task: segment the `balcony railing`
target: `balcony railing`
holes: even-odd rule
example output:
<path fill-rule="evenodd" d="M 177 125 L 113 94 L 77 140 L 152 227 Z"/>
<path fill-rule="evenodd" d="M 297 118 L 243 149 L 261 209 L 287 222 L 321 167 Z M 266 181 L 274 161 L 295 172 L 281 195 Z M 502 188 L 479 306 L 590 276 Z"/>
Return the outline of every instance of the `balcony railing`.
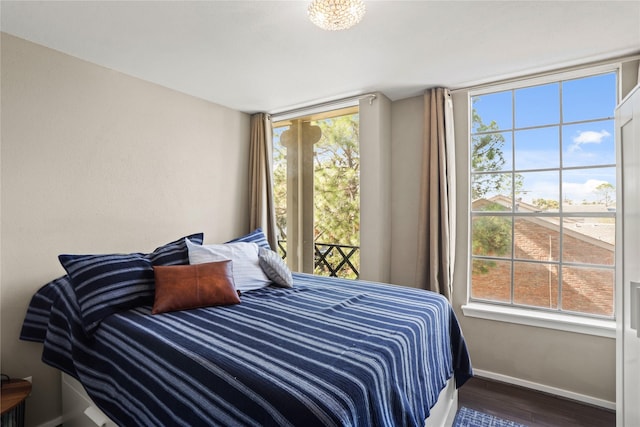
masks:
<path fill-rule="evenodd" d="M 359 265 L 356 259 L 359 255 L 359 246 L 346 245 L 333 243 L 326 243 L 314 242 L 314 261 L 315 273 L 327 275 L 334 277 L 342 277 L 359 278 L 359 272 L 354 262 Z M 283 259 L 286 259 L 287 254 L 286 245 L 286 240 L 278 240 L 278 246 Z"/>

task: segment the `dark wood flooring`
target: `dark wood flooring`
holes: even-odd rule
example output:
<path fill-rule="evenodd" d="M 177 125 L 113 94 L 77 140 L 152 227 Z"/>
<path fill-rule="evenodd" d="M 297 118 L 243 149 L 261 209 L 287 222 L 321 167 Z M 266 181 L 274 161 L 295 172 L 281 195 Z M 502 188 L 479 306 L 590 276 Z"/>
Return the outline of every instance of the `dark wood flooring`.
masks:
<path fill-rule="evenodd" d="M 459 407 L 463 406 L 526 425 L 530 427 L 614 427 L 616 420 L 614 411 L 588 405 L 528 389 L 499 382 L 474 377 L 459 389 Z"/>

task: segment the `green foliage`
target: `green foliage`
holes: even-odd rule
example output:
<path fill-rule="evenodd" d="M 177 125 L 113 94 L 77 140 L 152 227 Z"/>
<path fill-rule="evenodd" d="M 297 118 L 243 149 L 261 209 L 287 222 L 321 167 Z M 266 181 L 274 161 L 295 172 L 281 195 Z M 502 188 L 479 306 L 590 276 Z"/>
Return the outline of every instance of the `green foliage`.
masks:
<path fill-rule="evenodd" d="M 503 150 L 506 141 L 494 119 L 489 124 L 485 124 L 475 108 L 472 108 L 472 128 L 474 132 L 471 143 L 471 171 L 476 172 L 495 172 L 476 174 L 471 184 L 471 196 L 472 200 L 480 199 L 492 194 L 505 194 L 510 195 L 512 182 L 511 174 L 502 172 L 506 163 Z M 516 173 L 513 178 L 516 196 L 524 185 L 522 175 Z"/>
<path fill-rule="evenodd" d="M 474 255 L 489 256 L 500 256 L 510 252 L 511 246 L 511 220 L 508 218 L 494 216 L 488 217 L 477 217 L 473 223 L 473 234 L 472 247 Z"/>
<path fill-rule="evenodd" d="M 503 256 L 511 251 L 512 222 L 510 217 L 496 216 L 478 216 L 474 218 L 472 229 L 472 250 L 474 255 L 487 256 Z M 502 211 L 504 207 L 496 203 L 491 203 L 483 208 L 483 211 Z"/>
<path fill-rule="evenodd" d="M 286 217 L 287 195 L 287 172 L 286 147 L 280 143 L 280 137 L 286 128 L 282 127 L 274 130 L 273 141 L 273 186 L 276 222 L 278 233 L 277 240 L 286 240 Z M 279 254 L 283 255 L 282 250 Z"/>
<path fill-rule="evenodd" d="M 512 242 L 512 222 L 511 218 L 499 216 L 478 216 L 474 218 L 472 226 L 472 254 L 478 256 L 485 256 L 498 257 L 506 255 L 511 252 Z M 472 273 L 477 274 L 484 274 L 489 273 L 491 268 L 495 266 L 495 261 L 474 259 L 472 265 Z M 499 211 L 504 208 L 500 205 L 494 203 L 485 207 L 484 211 Z"/>
<path fill-rule="evenodd" d="M 472 127 L 477 134 L 472 137 L 471 158 L 471 167 L 473 172 L 498 172 L 502 170 L 506 162 L 503 151 L 505 140 L 504 136 L 499 132 L 499 127 L 495 121 L 485 124 L 475 108 L 472 108 Z M 512 233 L 511 218 L 496 216 L 476 216 L 473 221 L 472 230 L 472 254 L 478 256 L 502 256 L 511 252 Z M 512 179 L 510 174 L 500 173 L 475 174 L 471 186 L 471 200 L 477 200 L 491 194 L 503 194 L 511 196 Z M 495 261 L 474 259 L 472 263 L 472 274 L 487 274 L 495 265 Z M 505 207 L 497 203 L 490 203 L 483 207 L 482 211 L 503 211 Z M 516 173 L 513 184 L 517 193 L 523 187 L 523 177 Z"/>
<path fill-rule="evenodd" d="M 559 209 L 559 203 L 557 200 L 549 199 L 538 198 L 533 200 L 532 203 L 536 206 L 543 210 L 555 209 Z"/>
<path fill-rule="evenodd" d="M 318 121 L 316 125 L 322 129 L 322 137 L 315 147 L 314 163 L 315 167 L 314 182 L 314 241 L 324 243 L 337 243 L 359 246 L 360 212 L 360 185 L 359 168 L 360 164 L 359 147 L 359 118 L 357 114 Z"/>
<path fill-rule="evenodd" d="M 599 185 L 594 189 L 599 198 L 598 201 L 602 203 L 607 207 L 612 203 L 615 202 L 615 187 L 611 184 L 606 182 Z"/>
<path fill-rule="evenodd" d="M 315 121 L 311 124 L 320 127 L 322 134 L 320 139 L 314 146 L 314 242 L 321 243 L 359 246 L 360 218 L 360 191 L 359 118 L 358 113 Z M 274 130 L 274 152 L 273 156 L 274 194 L 276 213 L 276 220 L 280 240 L 286 240 L 287 222 L 286 214 L 287 194 L 287 171 L 286 148 L 280 144 L 280 136 L 287 128 L 279 128 Z M 344 259 L 335 247 L 325 258 L 331 265 L 336 266 Z M 359 272 L 360 266 L 358 249 L 349 260 Z M 353 278 L 357 276 L 345 265 L 339 276 Z M 328 269 L 321 266 L 315 269 L 316 274 L 328 274 Z M 349 253 L 350 249 L 344 247 L 343 252 Z"/>
<path fill-rule="evenodd" d="M 475 172 L 483 172 L 500 171 L 506 162 L 504 158 L 503 149 L 505 142 L 504 136 L 498 132 L 499 128 L 496 122 L 492 121 L 488 124 L 484 124 L 476 109 L 472 108 L 472 126 L 474 130 L 479 135 L 474 135 L 472 139 L 471 162 L 471 170 Z M 488 193 L 495 193 L 505 188 L 508 184 L 508 176 L 505 174 L 481 174 L 475 176 L 471 186 L 472 200 L 482 198 Z"/>

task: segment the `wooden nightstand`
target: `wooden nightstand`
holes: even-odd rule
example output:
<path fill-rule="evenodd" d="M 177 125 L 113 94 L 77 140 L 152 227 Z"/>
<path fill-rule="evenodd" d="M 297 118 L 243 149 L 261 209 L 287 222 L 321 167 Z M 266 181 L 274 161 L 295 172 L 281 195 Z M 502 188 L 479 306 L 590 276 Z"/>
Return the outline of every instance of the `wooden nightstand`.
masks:
<path fill-rule="evenodd" d="M 25 400 L 30 393 L 32 388 L 31 383 L 25 380 L 19 379 L 13 379 L 2 383 L 0 392 L 1 402 L 1 420 L 0 424 L 4 426 L 19 427 L 24 425 L 25 409 Z"/>

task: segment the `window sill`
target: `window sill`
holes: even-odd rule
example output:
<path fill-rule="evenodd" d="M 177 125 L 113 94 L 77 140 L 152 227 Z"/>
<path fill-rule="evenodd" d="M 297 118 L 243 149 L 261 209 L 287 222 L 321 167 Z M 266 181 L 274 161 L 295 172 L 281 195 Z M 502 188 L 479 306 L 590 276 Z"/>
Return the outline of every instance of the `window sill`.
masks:
<path fill-rule="evenodd" d="M 478 318 L 552 329 L 616 339 L 616 324 L 615 320 L 608 320 L 532 310 L 528 310 L 524 308 L 507 307 L 476 302 L 470 302 L 462 306 L 462 311 L 466 317 Z"/>

